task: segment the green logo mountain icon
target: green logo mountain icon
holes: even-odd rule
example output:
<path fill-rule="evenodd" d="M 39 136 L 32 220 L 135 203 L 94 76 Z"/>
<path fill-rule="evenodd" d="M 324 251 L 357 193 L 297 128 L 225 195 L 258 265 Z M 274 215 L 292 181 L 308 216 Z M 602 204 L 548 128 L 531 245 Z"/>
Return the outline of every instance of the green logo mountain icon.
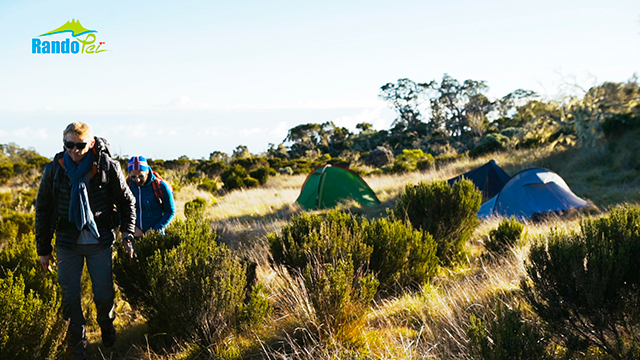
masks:
<path fill-rule="evenodd" d="M 72 19 L 72 21 L 69 21 L 57 29 L 50 31 L 39 36 L 51 35 L 66 32 L 70 32 L 74 38 L 75 37 L 89 33 L 97 33 L 97 30 L 89 30 L 85 28 L 80 24 L 79 20 Z"/>

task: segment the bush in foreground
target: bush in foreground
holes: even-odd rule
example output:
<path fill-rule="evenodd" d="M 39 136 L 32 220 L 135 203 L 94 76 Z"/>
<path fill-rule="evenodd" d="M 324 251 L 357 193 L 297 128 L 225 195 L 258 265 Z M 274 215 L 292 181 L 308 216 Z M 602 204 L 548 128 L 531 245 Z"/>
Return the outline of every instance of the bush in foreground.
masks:
<path fill-rule="evenodd" d="M 430 234 L 415 230 L 411 225 L 403 222 L 386 219 L 380 219 L 372 222 L 364 221 L 364 242 L 373 248 L 369 266 L 379 280 L 382 290 L 392 292 L 399 292 L 405 287 L 417 288 L 432 279 L 436 272 L 438 261 L 436 254 L 437 245 Z"/>
<path fill-rule="evenodd" d="M 51 359 L 55 356 L 56 350 L 63 340 L 65 323 L 62 319 L 59 309 L 61 299 L 55 278 L 57 273 L 48 273 L 43 276 L 39 258 L 36 253 L 34 234 L 18 235 L 19 225 L 6 219 L 2 224 L 3 228 L 8 231 L 4 235 L 11 234 L 6 247 L 0 253 L 0 359 L 15 359 L 24 358 Z"/>
<path fill-rule="evenodd" d="M 415 228 L 432 235 L 437 245 L 437 256 L 443 264 L 447 265 L 457 260 L 462 254 L 464 246 L 479 223 L 476 215 L 480 207 L 482 196 L 471 181 L 465 179 L 450 186 L 444 181 L 436 181 L 431 183 L 421 182 L 417 185 L 407 185 L 397 201 L 395 208 L 391 213 L 395 218 L 409 221 Z"/>
<path fill-rule="evenodd" d="M 114 273 L 126 299 L 148 319 L 152 330 L 166 333 L 179 338 L 188 339 L 195 338 L 197 343 L 206 347 L 216 343 L 232 330 L 229 325 L 235 323 L 236 313 L 245 297 L 246 273 L 242 263 L 226 246 L 215 243 L 216 235 L 206 222 L 200 221 L 198 216 L 183 221 L 175 221 L 167 228 L 166 237 L 156 232 L 138 241 L 136 245 L 137 261 L 130 263 L 120 249 L 114 265 Z"/>
<path fill-rule="evenodd" d="M 490 251 L 497 252 L 504 252 L 519 242 L 522 236 L 524 228 L 524 225 L 513 218 L 508 218 L 501 221 L 496 229 L 492 229 L 489 234 L 489 238 L 485 243 L 485 248 Z"/>
<path fill-rule="evenodd" d="M 372 271 L 380 281 L 380 286 L 386 290 L 421 285 L 430 280 L 435 273 L 437 262 L 435 242 L 429 234 L 423 234 L 404 222 L 390 219 L 367 220 L 358 218 L 348 213 L 336 210 L 327 212 L 325 219 L 321 215 L 305 214 L 293 217 L 289 225 L 284 226 L 279 234 L 269 234 L 270 251 L 275 262 L 303 272 L 312 260 L 324 264 L 348 259 L 356 270 L 364 267 Z"/>
<path fill-rule="evenodd" d="M 640 206 L 626 206 L 614 207 L 607 217 L 583 220 L 579 231 L 568 232 L 556 230 L 544 239 L 540 239 L 531 248 L 527 270 L 529 281 L 523 281 L 522 286 L 529 301 L 539 316 L 549 324 L 552 330 L 564 344 L 570 353 L 594 347 L 616 359 L 628 359 L 640 357 L 640 272 Z"/>
<path fill-rule="evenodd" d="M 470 339 L 470 348 L 473 358 L 488 360 L 510 360 L 514 359 L 527 360 L 540 360 L 551 359 L 546 349 L 548 341 L 537 324 L 525 318 L 522 310 L 516 307 L 512 308 L 499 302 L 488 315 L 486 320 L 471 314 L 469 319 L 470 323 L 467 333 Z"/>

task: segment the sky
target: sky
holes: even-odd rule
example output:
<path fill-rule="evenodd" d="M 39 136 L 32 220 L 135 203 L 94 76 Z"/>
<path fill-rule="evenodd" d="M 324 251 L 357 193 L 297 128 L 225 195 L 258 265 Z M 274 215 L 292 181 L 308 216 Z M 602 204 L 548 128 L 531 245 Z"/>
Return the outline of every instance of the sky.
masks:
<path fill-rule="evenodd" d="M 405 77 L 420 83 L 441 79 L 445 73 L 459 80 L 484 80 L 489 87 L 489 97 L 495 99 L 520 88 L 532 90 L 549 100 L 608 81 L 623 82 L 640 73 L 640 1 L 543 0 L 534 2 L 453 0 L 449 1 L 276 1 L 127 1 L 113 0 L 109 2 L 0 0 L 0 144 L 15 143 L 49 157 L 62 149 L 62 130 L 72 121 L 86 122 L 97 134 L 110 142 L 113 152 L 122 156 L 142 155 L 153 159 L 174 159 L 184 155 L 193 159 L 208 158 L 211 151 L 231 152 L 240 144 L 256 155 L 285 140 L 287 130 L 299 124 L 332 121 L 355 132 L 355 124 L 369 121 L 377 131 L 389 128 L 396 115 L 378 96 L 382 85 Z M 32 54 L 32 39 L 53 40 L 78 39 L 66 34 L 40 36 L 74 19 L 86 28 L 95 31 L 96 40 L 104 51 L 97 54 Z"/>

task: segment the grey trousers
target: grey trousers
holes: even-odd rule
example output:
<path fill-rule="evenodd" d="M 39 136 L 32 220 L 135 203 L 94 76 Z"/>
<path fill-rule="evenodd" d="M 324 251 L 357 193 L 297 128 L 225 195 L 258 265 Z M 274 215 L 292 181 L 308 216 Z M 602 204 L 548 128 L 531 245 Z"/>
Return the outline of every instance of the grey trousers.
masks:
<path fill-rule="evenodd" d="M 97 322 L 101 327 L 110 326 L 115 318 L 114 303 L 115 292 L 113 284 L 112 265 L 112 246 L 105 248 L 100 244 L 93 245 L 77 245 L 72 249 L 61 247 L 57 247 L 58 280 L 63 293 L 62 306 L 64 320 L 70 320 L 70 325 L 82 326 L 86 324 L 81 305 L 81 279 L 85 260 L 90 276 L 93 289 L 93 296 L 97 312 Z"/>

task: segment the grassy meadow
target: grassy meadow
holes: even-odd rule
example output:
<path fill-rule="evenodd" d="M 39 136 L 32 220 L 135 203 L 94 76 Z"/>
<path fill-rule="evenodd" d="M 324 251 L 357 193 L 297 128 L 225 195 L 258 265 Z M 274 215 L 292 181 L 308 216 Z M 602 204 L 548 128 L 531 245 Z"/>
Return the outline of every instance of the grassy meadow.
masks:
<path fill-rule="evenodd" d="M 465 245 L 464 258 L 452 266 L 438 267 L 436 275 L 427 285 L 386 296 L 378 296 L 364 308 L 352 308 L 349 319 L 337 329 L 328 327 L 316 311 L 302 275 L 272 261 L 267 236 L 281 231 L 293 217 L 304 212 L 295 202 L 306 175 L 273 175 L 265 185 L 257 188 L 236 190 L 219 195 L 199 189 L 195 185 L 185 184 L 175 194 L 179 220 L 185 220 L 185 204 L 199 197 L 207 202 L 202 222 L 209 223 L 217 235 L 217 241 L 225 244 L 242 258 L 256 264 L 256 282 L 262 285 L 271 311 L 252 326 L 226 335 L 206 349 L 187 339 L 172 338 L 169 334 L 150 332 L 145 317 L 125 300 L 121 292 L 116 293 L 118 340 L 114 348 L 106 349 L 101 345 L 99 328 L 96 324 L 88 274 L 84 274 L 83 302 L 88 323 L 88 359 L 144 359 L 148 360 L 195 359 L 467 359 L 481 358 L 472 349 L 473 340 L 469 331 L 481 319 L 488 322 L 501 316 L 496 308 L 520 311 L 522 323 L 533 328 L 540 327 L 539 321 L 522 295 L 521 282 L 527 276 L 526 265 L 532 240 L 547 236 L 553 229 L 574 230 L 579 228 L 581 218 L 605 215 L 611 205 L 640 202 L 640 180 L 635 135 L 619 139 L 615 146 L 604 145 L 587 149 L 542 147 L 495 153 L 475 158 L 461 157 L 454 162 L 439 165 L 431 170 L 394 174 L 369 175 L 364 178 L 382 202 L 376 208 L 364 208 L 355 203 L 343 203 L 339 209 L 371 219 L 385 218 L 407 185 L 449 179 L 494 159 L 510 176 L 530 167 L 545 167 L 561 175 L 576 194 L 592 202 L 594 206 L 589 212 L 563 217 L 550 217 L 538 223 L 526 222 L 521 240 L 501 253 L 487 251 L 485 244 L 502 219 L 494 218 L 482 221 Z M 37 178 L 35 173 L 31 182 L 25 177 L 1 186 L 0 195 L 35 190 L 28 185 Z M 557 358 L 606 359 L 598 351 L 571 358 L 563 348 L 552 342 L 547 345 L 549 353 Z M 168 171 L 165 178 L 179 175 Z M 64 358 L 61 351 L 56 358 Z M 327 211 L 314 211 L 321 215 Z M 163 346 L 157 346 L 161 338 Z"/>
<path fill-rule="evenodd" d="M 145 320 L 123 301 L 119 302 L 118 326 L 120 337 L 115 350 L 107 351 L 99 345 L 99 334 L 94 324 L 91 334 L 90 359 L 162 359 L 227 358 L 302 359 L 372 358 L 379 359 L 470 358 L 468 329 L 471 314 L 487 318 L 497 302 L 510 307 L 526 307 L 519 291 L 520 281 L 525 275 L 525 263 L 530 241 L 549 232 L 552 228 L 575 229 L 579 224 L 578 216 L 567 218 L 550 218 L 542 223 L 525 223 L 524 240 L 502 255 L 486 252 L 483 244 L 491 230 L 496 228 L 501 219 L 492 219 L 482 222 L 467 245 L 466 259 L 452 268 L 440 268 L 437 275 L 429 285 L 391 297 L 376 299 L 371 306 L 338 334 L 330 334 L 321 338 L 316 335 L 323 326 L 314 312 L 301 277 L 271 263 L 266 235 L 280 230 L 294 214 L 303 212 L 295 203 L 305 175 L 280 175 L 270 179 L 266 186 L 255 189 L 238 190 L 218 197 L 190 186 L 183 187 L 175 196 L 180 217 L 186 202 L 200 196 L 208 201 L 205 216 L 218 233 L 218 239 L 257 263 L 257 280 L 265 285 L 270 303 L 274 309 L 272 316 L 254 328 L 224 340 L 213 356 L 184 342 L 176 341 L 175 352 L 164 354 L 152 349 L 153 335 L 145 332 Z M 475 159 L 466 158 L 429 171 L 390 175 L 377 175 L 364 178 L 383 203 L 372 210 L 348 203 L 341 206 L 345 210 L 371 218 L 383 217 L 407 184 L 451 178 L 493 159 L 511 175 L 529 167 L 545 167 L 559 173 L 578 195 L 589 199 L 603 212 L 606 207 L 623 201 L 636 202 L 640 199 L 639 177 L 631 178 L 624 171 L 606 175 L 613 164 L 594 160 L 604 157 L 597 149 L 588 150 L 538 148 L 493 154 Z"/>

